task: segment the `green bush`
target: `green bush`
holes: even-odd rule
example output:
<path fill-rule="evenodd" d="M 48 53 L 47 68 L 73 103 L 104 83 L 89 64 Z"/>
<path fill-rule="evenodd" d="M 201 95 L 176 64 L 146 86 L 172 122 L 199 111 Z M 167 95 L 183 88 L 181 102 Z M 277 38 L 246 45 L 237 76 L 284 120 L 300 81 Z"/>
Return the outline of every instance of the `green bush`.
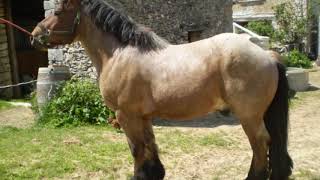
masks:
<path fill-rule="evenodd" d="M 246 27 L 250 30 L 258 34 L 259 35 L 263 36 L 267 36 L 271 38 L 273 37 L 274 31 L 271 21 L 268 21 L 265 20 L 261 21 L 252 21 L 248 23 Z"/>
<path fill-rule="evenodd" d="M 300 52 L 296 50 L 292 50 L 294 51 L 290 51 L 284 58 L 286 66 L 291 67 L 307 68 L 311 68 L 312 66 L 312 64 L 310 60 L 305 54 Z"/>
<path fill-rule="evenodd" d="M 72 126 L 76 126 L 88 124 L 106 124 L 107 118 L 115 115 L 112 111 L 104 106 L 99 90 L 96 84 L 89 80 L 71 80 L 62 85 L 58 90 L 57 94 L 46 106 L 41 109 L 41 113 L 39 113 L 39 123 L 48 126 L 59 127 Z"/>

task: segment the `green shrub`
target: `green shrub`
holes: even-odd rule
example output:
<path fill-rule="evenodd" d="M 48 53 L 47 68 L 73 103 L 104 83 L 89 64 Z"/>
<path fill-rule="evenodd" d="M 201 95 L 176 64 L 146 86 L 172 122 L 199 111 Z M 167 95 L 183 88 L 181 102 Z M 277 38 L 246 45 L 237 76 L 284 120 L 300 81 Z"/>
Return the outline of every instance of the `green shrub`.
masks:
<path fill-rule="evenodd" d="M 264 20 L 262 21 L 252 21 L 248 23 L 246 27 L 250 30 L 256 33 L 261 36 L 267 36 L 271 38 L 273 37 L 274 31 L 271 21 L 268 21 Z"/>
<path fill-rule="evenodd" d="M 42 108 L 41 113 L 39 113 L 39 123 L 48 126 L 59 127 L 72 126 L 76 126 L 88 124 L 106 124 L 107 118 L 115 115 L 112 111 L 104 106 L 99 90 L 96 84 L 89 80 L 71 80 L 62 85 L 58 90 L 57 94 L 46 106 Z"/>
<path fill-rule="evenodd" d="M 310 60 L 305 54 L 300 52 L 296 50 L 292 50 L 294 51 L 290 51 L 286 56 L 285 54 L 284 59 L 286 66 L 291 67 L 307 68 L 311 68 L 312 66 L 312 64 Z"/>

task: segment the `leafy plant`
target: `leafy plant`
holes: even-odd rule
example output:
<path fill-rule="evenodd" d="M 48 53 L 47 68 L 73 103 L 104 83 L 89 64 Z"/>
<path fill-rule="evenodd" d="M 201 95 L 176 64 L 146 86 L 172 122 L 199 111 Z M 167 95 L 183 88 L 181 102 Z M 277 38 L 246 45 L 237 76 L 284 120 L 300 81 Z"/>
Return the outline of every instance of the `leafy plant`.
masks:
<path fill-rule="evenodd" d="M 274 34 L 275 40 L 285 44 L 288 43 L 301 43 L 306 36 L 307 35 L 308 17 L 305 13 L 303 4 L 300 2 L 289 1 L 278 5 L 273 8 L 275 10 L 275 14 L 278 26 L 278 27 Z"/>
<path fill-rule="evenodd" d="M 99 90 L 96 84 L 89 80 L 79 80 L 75 79 L 65 83 L 59 88 L 57 94 L 46 106 L 42 108 L 39 114 L 39 123 L 54 127 L 73 126 L 77 126 L 85 124 L 105 124 L 108 117 L 115 115 L 111 110 L 104 106 Z"/>
<path fill-rule="evenodd" d="M 252 21 L 248 23 L 246 27 L 250 30 L 258 34 L 259 35 L 264 36 L 273 37 L 274 31 L 273 27 L 271 23 L 271 21 L 264 20 L 262 21 Z"/>
<path fill-rule="evenodd" d="M 296 50 L 292 50 L 294 51 L 290 51 L 284 58 L 285 64 L 289 67 L 294 67 L 307 68 L 311 68 L 312 66 L 312 64 L 310 60 L 305 54 L 300 52 Z"/>
<path fill-rule="evenodd" d="M 39 107 L 37 102 L 36 91 L 35 91 L 31 93 L 30 94 L 29 96 L 31 105 L 31 109 L 35 114 L 39 114 Z"/>

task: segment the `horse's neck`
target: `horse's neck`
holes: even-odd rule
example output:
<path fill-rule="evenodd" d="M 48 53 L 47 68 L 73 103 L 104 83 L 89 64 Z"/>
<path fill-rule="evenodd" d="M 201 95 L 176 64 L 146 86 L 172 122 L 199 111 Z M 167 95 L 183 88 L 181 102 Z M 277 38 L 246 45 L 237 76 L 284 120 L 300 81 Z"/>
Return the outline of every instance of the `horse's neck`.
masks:
<path fill-rule="evenodd" d="M 86 17 L 82 17 L 82 22 L 79 27 L 79 35 L 78 39 L 81 43 L 82 45 L 85 49 L 91 60 L 97 71 L 98 75 L 99 76 L 102 70 L 102 67 L 107 64 L 110 59 L 114 55 L 114 51 L 120 47 L 120 44 L 116 38 L 110 34 L 105 33 L 100 30 L 91 22 L 90 18 Z"/>

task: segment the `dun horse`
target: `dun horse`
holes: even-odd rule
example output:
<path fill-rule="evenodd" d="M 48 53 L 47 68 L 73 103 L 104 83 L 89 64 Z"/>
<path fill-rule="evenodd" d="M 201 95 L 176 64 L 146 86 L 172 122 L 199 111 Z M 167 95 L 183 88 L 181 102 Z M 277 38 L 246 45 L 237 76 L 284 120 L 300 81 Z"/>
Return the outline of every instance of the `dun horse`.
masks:
<path fill-rule="evenodd" d="M 253 153 L 252 163 L 248 174 L 247 179 L 270 179 L 279 180 L 288 179 L 292 171 L 293 164 L 287 150 L 288 102 L 288 86 L 284 66 L 279 63 L 270 52 L 265 51 L 251 42 L 243 36 L 229 33 L 219 35 L 193 43 L 180 45 L 172 45 L 159 37 L 149 29 L 137 24 L 129 17 L 119 12 L 102 0 L 62 0 L 53 13 L 39 23 L 33 32 L 33 43 L 47 47 L 80 41 L 91 59 L 99 75 L 99 85 L 105 104 L 116 112 L 116 117 L 125 133 L 134 159 L 134 179 L 163 179 L 165 175 L 165 170 L 159 158 L 151 121 L 155 117 L 170 119 L 188 119 L 204 115 L 209 112 L 222 109 L 229 108 L 239 120 L 249 140 Z"/>

